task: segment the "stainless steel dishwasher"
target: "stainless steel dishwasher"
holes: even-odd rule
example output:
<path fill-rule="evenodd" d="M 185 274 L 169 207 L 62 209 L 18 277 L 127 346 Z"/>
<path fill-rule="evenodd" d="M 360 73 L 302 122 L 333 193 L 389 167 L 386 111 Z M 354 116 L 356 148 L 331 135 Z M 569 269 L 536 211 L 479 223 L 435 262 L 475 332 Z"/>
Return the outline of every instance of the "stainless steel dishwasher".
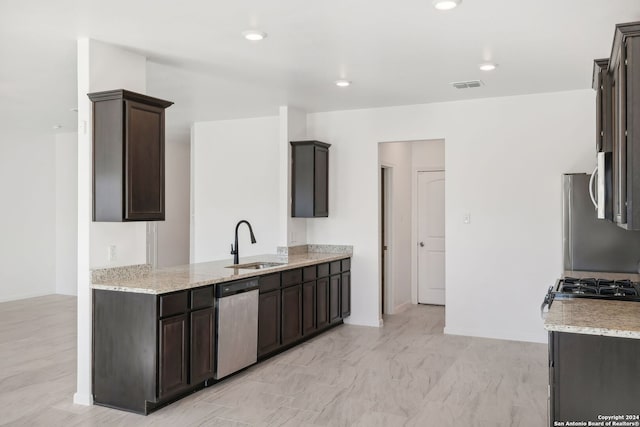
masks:
<path fill-rule="evenodd" d="M 220 379 L 251 365 L 257 362 L 258 309 L 259 298 L 258 280 L 255 278 L 216 285 L 216 345 L 217 351 L 215 379 Z"/>

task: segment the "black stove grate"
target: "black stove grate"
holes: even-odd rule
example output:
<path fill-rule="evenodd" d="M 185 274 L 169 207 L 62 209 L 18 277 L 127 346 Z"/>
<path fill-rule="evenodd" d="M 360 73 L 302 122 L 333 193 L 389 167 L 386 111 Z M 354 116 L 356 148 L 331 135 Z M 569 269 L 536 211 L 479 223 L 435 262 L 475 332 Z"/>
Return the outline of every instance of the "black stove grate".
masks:
<path fill-rule="evenodd" d="M 560 280 L 556 289 L 556 293 L 573 295 L 574 296 L 597 296 L 627 298 L 640 297 L 640 287 L 629 280 L 618 280 L 587 278 L 576 278 L 568 277 Z"/>

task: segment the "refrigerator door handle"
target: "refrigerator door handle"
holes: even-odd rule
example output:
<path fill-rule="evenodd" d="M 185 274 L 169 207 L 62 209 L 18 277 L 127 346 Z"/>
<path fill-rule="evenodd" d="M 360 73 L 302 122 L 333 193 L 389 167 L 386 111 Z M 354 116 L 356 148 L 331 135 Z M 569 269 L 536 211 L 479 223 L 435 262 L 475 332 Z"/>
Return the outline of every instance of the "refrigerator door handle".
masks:
<path fill-rule="evenodd" d="M 594 186 L 595 178 L 598 173 L 598 166 L 596 166 L 596 167 L 591 175 L 589 182 L 589 194 L 592 202 L 597 211 L 598 210 L 599 210 L 598 202 L 594 194 Z"/>
<path fill-rule="evenodd" d="M 597 157 L 597 164 L 596 171 L 597 169 L 596 190 L 596 196 L 597 219 L 605 219 L 605 202 L 606 198 L 605 193 L 605 179 L 606 175 L 605 168 L 605 152 L 598 152 Z"/>

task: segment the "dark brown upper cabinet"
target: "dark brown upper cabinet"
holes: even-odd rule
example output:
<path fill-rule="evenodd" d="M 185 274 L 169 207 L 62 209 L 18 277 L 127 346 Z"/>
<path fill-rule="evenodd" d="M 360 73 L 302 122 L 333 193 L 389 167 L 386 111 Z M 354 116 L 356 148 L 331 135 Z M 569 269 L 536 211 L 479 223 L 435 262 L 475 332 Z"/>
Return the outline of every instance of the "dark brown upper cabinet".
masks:
<path fill-rule="evenodd" d="M 612 121 L 611 115 L 612 111 L 611 98 L 611 84 L 608 72 L 609 58 L 594 60 L 592 86 L 596 93 L 596 150 L 599 152 L 612 152 Z"/>
<path fill-rule="evenodd" d="M 93 220 L 103 222 L 142 221 L 165 220 L 165 110 L 172 102 L 159 99 L 125 90 L 116 90 L 87 94 L 93 103 Z"/>
<path fill-rule="evenodd" d="M 292 200 L 291 213 L 292 217 L 328 217 L 328 187 L 329 153 L 330 144 L 318 141 L 291 141 L 292 149 L 292 185 L 291 194 Z"/>
<path fill-rule="evenodd" d="M 604 214 L 599 217 L 611 220 L 621 227 L 630 230 L 640 230 L 640 22 L 617 24 L 610 59 L 595 60 L 593 78 L 593 87 L 597 92 L 596 102 L 597 120 L 596 144 L 598 151 L 598 174 L 600 180 L 604 176 L 604 200 L 598 200 L 604 208 Z"/>

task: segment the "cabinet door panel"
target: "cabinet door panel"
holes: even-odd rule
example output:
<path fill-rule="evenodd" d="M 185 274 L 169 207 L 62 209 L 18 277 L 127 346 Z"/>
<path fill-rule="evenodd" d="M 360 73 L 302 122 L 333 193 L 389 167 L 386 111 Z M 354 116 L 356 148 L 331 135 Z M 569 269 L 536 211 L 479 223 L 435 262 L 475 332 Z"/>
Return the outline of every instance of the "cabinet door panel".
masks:
<path fill-rule="evenodd" d="M 332 323 L 339 321 L 341 316 L 340 299 L 340 289 L 341 275 L 335 275 L 330 277 L 329 296 L 329 322 Z"/>
<path fill-rule="evenodd" d="M 350 314 L 350 272 L 346 272 L 341 274 L 341 317 L 344 318 L 349 316 Z"/>
<path fill-rule="evenodd" d="M 126 101 L 126 125 L 127 129 L 125 144 L 127 174 L 125 176 L 127 192 L 125 215 L 125 219 L 131 220 L 142 219 L 164 219 L 164 108 L 152 106 L 133 101 Z"/>
<path fill-rule="evenodd" d="M 328 216 L 328 149 L 323 147 L 315 147 L 315 158 L 314 181 L 314 217 L 323 217 Z"/>
<path fill-rule="evenodd" d="M 302 288 L 303 297 L 302 295 L 303 305 L 302 309 L 303 317 L 303 335 L 308 335 L 316 330 L 316 281 L 303 283 Z"/>
<path fill-rule="evenodd" d="M 302 285 L 297 285 L 282 290 L 282 344 L 285 345 L 293 342 L 301 338 L 302 334 Z"/>
<path fill-rule="evenodd" d="M 190 384 L 196 384 L 206 380 L 214 376 L 215 317 L 213 308 L 201 309 L 190 314 L 191 355 L 190 372 Z"/>
<path fill-rule="evenodd" d="M 268 353 L 276 349 L 280 346 L 280 315 L 281 311 L 280 304 L 280 291 L 278 290 L 261 294 L 259 298 L 258 336 L 258 355 L 260 356 Z"/>
<path fill-rule="evenodd" d="M 165 396 L 170 395 L 183 389 L 188 385 L 187 371 L 188 359 L 188 340 L 187 315 L 185 314 L 160 320 L 159 325 L 159 395 L 161 398 Z"/>
<path fill-rule="evenodd" d="M 329 297 L 329 281 L 328 277 L 317 279 L 316 284 L 316 325 L 318 329 L 323 328 L 328 325 L 329 321 L 328 313 L 329 303 L 328 305 Z"/>

